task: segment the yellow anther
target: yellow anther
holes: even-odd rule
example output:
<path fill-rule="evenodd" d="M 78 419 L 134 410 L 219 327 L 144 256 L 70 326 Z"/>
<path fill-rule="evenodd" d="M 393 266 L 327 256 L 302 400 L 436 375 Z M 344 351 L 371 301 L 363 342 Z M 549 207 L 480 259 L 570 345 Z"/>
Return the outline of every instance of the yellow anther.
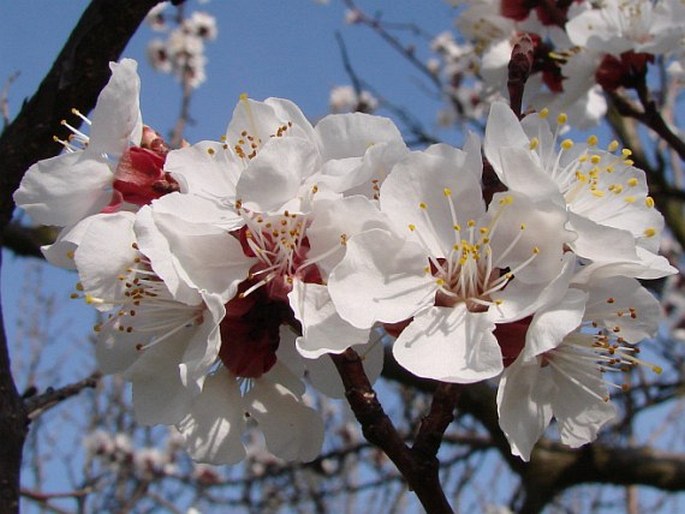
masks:
<path fill-rule="evenodd" d="M 443 278 L 439 278 L 437 279 L 436 280 L 436 284 L 441 287 L 445 285 L 445 280 Z"/>
<path fill-rule="evenodd" d="M 533 137 L 530 141 L 529 146 L 530 150 L 535 150 L 539 145 L 539 139 L 535 137 Z"/>
<path fill-rule="evenodd" d="M 568 116 L 564 113 L 560 113 L 557 117 L 557 123 L 561 125 L 566 123 L 568 119 Z"/>
<path fill-rule="evenodd" d="M 561 148 L 565 150 L 569 150 L 573 147 L 574 143 L 573 141 L 569 139 L 566 139 L 561 142 Z"/>
<path fill-rule="evenodd" d="M 75 289 L 78 291 L 84 291 L 84 288 L 81 282 L 77 282 L 75 286 Z"/>
<path fill-rule="evenodd" d="M 489 228 L 487 227 L 481 227 L 479 230 L 481 234 L 487 234 L 489 232 Z"/>
<path fill-rule="evenodd" d="M 249 98 L 247 93 L 241 93 L 239 96 L 239 100 L 242 101 L 247 101 L 248 99 Z"/>
<path fill-rule="evenodd" d="M 596 146 L 598 143 L 598 137 L 594 135 L 592 135 L 587 138 L 587 144 L 592 147 L 592 146 Z"/>
<path fill-rule="evenodd" d="M 521 224 L 520 226 L 520 230 L 524 230 L 526 229 L 526 225 L 525 224 Z"/>
<path fill-rule="evenodd" d="M 215 154 L 215 150 L 213 148 L 209 148 L 208 147 L 207 152 L 210 156 L 213 156 Z"/>
<path fill-rule="evenodd" d="M 614 140 L 608 145 L 607 149 L 609 152 L 613 152 L 617 150 L 619 146 L 619 142 L 615 140 Z"/>
<path fill-rule="evenodd" d="M 598 164 L 601 160 L 601 156 L 597 155 L 592 155 L 590 159 L 590 162 L 594 165 Z"/>
<path fill-rule="evenodd" d="M 637 186 L 639 182 L 637 178 L 633 177 L 634 178 L 630 178 L 627 182 L 628 186 L 633 187 Z"/>
<path fill-rule="evenodd" d="M 657 232 L 656 233 L 656 229 L 649 227 L 644 230 L 644 236 L 649 238 L 655 236 Z"/>
<path fill-rule="evenodd" d="M 581 182 L 586 182 L 588 179 L 587 175 L 583 174 L 579 169 L 575 174 L 577 180 Z"/>
<path fill-rule="evenodd" d="M 547 118 L 549 114 L 549 109 L 545 107 L 538 112 L 538 116 L 543 119 Z"/>
<path fill-rule="evenodd" d="M 645 198 L 645 205 L 650 208 L 653 208 L 655 204 L 653 198 L 648 196 L 648 197 Z"/>
<path fill-rule="evenodd" d="M 539 247 L 535 246 L 532 251 L 532 253 L 536 255 L 540 253 L 540 251 Z"/>
<path fill-rule="evenodd" d="M 420 202 L 419 204 L 419 208 L 421 209 L 425 209 L 427 208 L 427 204 L 423 202 Z"/>
<path fill-rule="evenodd" d="M 624 165 L 628 166 L 632 166 L 634 163 L 634 161 L 630 159 L 625 159 L 623 162 Z"/>
<path fill-rule="evenodd" d="M 452 250 L 458 251 L 460 247 L 459 246 L 458 244 L 454 244 L 452 248 L 454 249 Z"/>
<path fill-rule="evenodd" d="M 410 231 L 414 231 L 416 230 L 416 226 L 413 224 L 409 224 L 408 227 Z"/>
<path fill-rule="evenodd" d="M 87 304 L 100 304 L 104 303 L 102 299 L 97 298 L 89 294 L 85 294 L 85 300 Z"/>
<path fill-rule="evenodd" d="M 656 365 L 652 365 L 654 366 L 651 366 L 652 371 L 656 373 L 657 374 L 661 374 L 663 371 L 662 367 Z"/>
<path fill-rule="evenodd" d="M 498 299 L 494 301 L 495 305 L 502 305 L 503 301 L 504 300 Z"/>
<path fill-rule="evenodd" d="M 452 191 L 451 189 L 446 187 L 446 188 L 443 189 L 443 192 L 444 196 L 448 197 L 452 195 Z"/>
<path fill-rule="evenodd" d="M 624 158 L 630 157 L 628 156 L 632 155 L 632 151 L 629 149 L 627 148 L 623 148 L 621 153 Z"/>
<path fill-rule="evenodd" d="M 513 196 L 509 195 L 507 195 L 499 200 L 499 204 L 502 206 L 507 205 L 509 205 L 513 203 Z"/>
<path fill-rule="evenodd" d="M 471 228 L 475 227 L 476 224 L 475 220 L 471 220 L 473 219 L 469 220 L 468 220 L 467 224 L 469 228 Z"/>
<path fill-rule="evenodd" d="M 591 190 L 591 192 L 595 197 L 600 198 L 604 197 L 605 195 L 604 191 L 598 190 L 599 189 L 595 189 Z"/>

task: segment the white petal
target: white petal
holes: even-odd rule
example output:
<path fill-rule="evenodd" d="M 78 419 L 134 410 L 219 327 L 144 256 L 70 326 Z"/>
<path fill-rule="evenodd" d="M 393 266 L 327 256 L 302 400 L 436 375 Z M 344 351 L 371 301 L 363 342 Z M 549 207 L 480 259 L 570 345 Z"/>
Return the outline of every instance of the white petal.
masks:
<path fill-rule="evenodd" d="M 432 307 L 415 316 L 413 320 L 402 332 L 393 346 L 393 353 L 398 363 L 417 376 L 455 383 L 471 383 L 497 376 L 503 370 L 502 355 L 496 339 L 492 332 L 495 326 L 486 313 L 469 313 L 462 303 L 452 308 L 442 307 Z"/>
<path fill-rule="evenodd" d="M 525 148 L 529 146 L 529 140 L 522 127 L 518 119 L 509 106 L 503 102 L 493 102 L 487 121 L 484 142 L 484 154 L 502 180 L 502 173 L 506 166 L 501 157 L 500 149 L 508 147 Z"/>
<path fill-rule="evenodd" d="M 140 343 L 140 337 L 136 334 L 130 334 L 108 330 L 99 334 L 96 343 L 96 357 L 98 365 L 98 369 L 105 374 L 110 374 L 122 372 L 129 368 L 140 356 L 140 351 L 137 349 Z"/>
<path fill-rule="evenodd" d="M 469 220 L 478 218 L 484 214 L 485 208 L 479 182 L 474 173 L 466 168 L 466 152 L 455 150 L 451 152 L 413 152 L 397 163 L 381 187 L 381 211 L 388 216 L 399 234 L 410 234 L 410 226 L 415 227 L 414 233 L 420 236 L 432 256 L 445 257 L 450 251 L 455 242 L 455 225 L 466 226 Z M 454 208 L 456 219 L 451 214 L 450 203 Z"/>
<path fill-rule="evenodd" d="M 132 246 L 135 241 L 133 226 L 135 215 L 127 211 L 113 214 L 94 215 L 75 254 L 75 261 L 85 293 L 89 294 L 104 301 L 104 303 L 95 305 L 100 310 L 107 310 L 124 300 L 125 283 L 119 277 L 128 275 L 127 270 L 134 264 L 134 260 L 140 253 Z"/>
<path fill-rule="evenodd" d="M 135 230 L 141 252 L 149 258 L 154 271 L 162 279 L 174 298 L 178 301 L 191 305 L 199 303 L 199 291 L 190 285 L 192 282 L 172 252 L 170 243 L 157 225 L 151 206 L 144 206 L 138 213 L 135 225 Z"/>
<path fill-rule="evenodd" d="M 312 283 L 306 283 L 295 279 L 292 290 L 288 295 L 290 305 L 296 317 L 302 325 L 302 336 L 298 338 L 296 343 L 298 351 L 305 357 L 310 359 L 316 358 L 326 353 L 341 353 L 352 345 L 367 343 L 369 336 L 369 330 L 356 328 L 340 318 L 331 299 L 326 286 Z"/>
<path fill-rule="evenodd" d="M 320 165 L 319 157 L 315 147 L 309 140 L 292 137 L 287 138 L 274 138 L 259 152 L 242 174 L 238 182 L 236 195 L 246 208 L 253 209 L 261 212 L 279 210 L 290 201 L 298 196 L 301 185 L 305 178 L 314 173 Z"/>
<path fill-rule="evenodd" d="M 552 384 L 547 376 L 547 370 L 541 369 L 536 360 L 526 362 L 521 357 L 505 370 L 500 381 L 497 393 L 497 406 L 500 426 L 510 444 L 513 454 L 521 457 L 524 461 L 528 461 L 534 446 L 551 421 L 552 413 L 551 399 L 552 393 Z"/>
<path fill-rule="evenodd" d="M 60 155 L 46 160 L 42 160 L 31 166 L 24 176 L 19 189 L 14 194 L 15 203 L 24 209 L 35 222 L 46 225 L 65 226 L 76 223 L 87 216 L 101 211 L 110 201 L 111 191 L 106 190 L 111 187 L 113 175 L 106 161 L 99 157 L 90 157 L 82 151 Z"/>
<path fill-rule="evenodd" d="M 569 289 L 563 299 L 559 302 L 546 307 L 536 312 L 526 334 L 526 343 L 521 358 L 530 359 L 558 346 L 566 336 L 580 326 L 585 312 L 585 304 L 589 295 L 577 289 Z"/>
<path fill-rule="evenodd" d="M 77 223 L 74 225 L 65 227 L 59 234 L 56 241 L 51 245 L 46 245 L 41 247 L 41 251 L 49 262 L 54 265 L 68 269 L 76 269 L 74 260 L 75 252 L 82 240 L 90 224 L 96 217 L 90 216 Z"/>
<path fill-rule="evenodd" d="M 630 343 L 636 343 L 655 335 L 661 315 L 661 308 L 657 299 L 636 280 L 628 277 L 613 277 L 602 279 L 593 279 L 584 289 L 589 292 L 589 297 L 586 310 L 586 318 L 595 322 L 599 327 L 603 327 Z"/>
<path fill-rule="evenodd" d="M 177 427 L 185 439 L 187 451 L 195 461 L 216 464 L 236 464 L 245 458 L 246 454 L 241 438 L 245 429 L 243 401 L 235 378 L 225 368 L 221 367 L 205 380 L 202 393 L 194 401 L 188 415 L 178 423 Z"/>
<path fill-rule="evenodd" d="M 239 174 L 243 167 L 232 153 L 224 147 L 224 143 L 209 141 L 203 141 L 189 147 L 169 152 L 165 160 L 164 170 L 170 173 L 184 184 L 184 192 L 200 195 L 204 197 L 235 200 L 235 189 Z"/>
<path fill-rule="evenodd" d="M 320 138 L 322 145 L 322 156 L 324 160 L 363 156 L 371 146 L 381 143 L 402 141 L 402 137 L 398 129 L 390 119 L 378 116 L 361 113 L 348 113 L 344 114 L 332 114 L 325 117 L 318 122 L 315 129 Z"/>
<path fill-rule="evenodd" d="M 434 280 L 424 269 L 428 264 L 425 254 L 416 244 L 399 238 L 384 230 L 374 229 L 352 237 L 348 242 L 345 257 L 334 269 L 329 278 L 329 293 L 341 317 L 358 328 L 370 328 L 376 321 L 393 323 L 407 319 L 423 306 L 433 302 L 432 294 L 437 289 Z"/>
<path fill-rule="evenodd" d="M 142 136 L 142 119 L 139 107 L 140 79 L 137 73 L 137 62 L 131 59 L 122 59 L 121 63 L 110 63 L 112 75 L 108 83 L 99 95 L 96 105 L 91 117 L 90 141 L 87 152 L 94 155 L 107 154 L 118 157 L 131 143 L 140 144 Z"/>
<path fill-rule="evenodd" d="M 187 345 L 186 339 L 182 336 L 173 336 L 160 343 L 140 352 L 139 358 L 128 370 L 125 377 L 133 383 L 133 403 L 136 419 L 139 423 L 147 425 L 158 424 L 174 424 L 178 422 L 189 412 L 193 397 L 193 392 L 185 386 L 181 377 L 179 365 Z"/>
<path fill-rule="evenodd" d="M 578 234 L 578 238 L 572 242 L 571 247 L 579 256 L 598 261 L 614 261 L 637 260 L 636 247 L 633 236 L 627 231 L 599 224 L 587 218 L 570 213 L 569 219 L 571 228 Z"/>
<path fill-rule="evenodd" d="M 182 357 L 179 369 L 181 380 L 186 387 L 199 391 L 207 373 L 216 361 L 221 344 L 219 325 L 225 314 L 224 301 L 219 295 L 202 294 L 206 309 L 203 312 L 201 325 L 193 327 L 193 335 L 188 341 L 188 345 Z"/>
<path fill-rule="evenodd" d="M 307 230 L 310 246 L 309 259 L 316 259 L 316 263 L 325 278 L 344 255 L 345 247 L 340 243 L 358 233 L 375 228 L 387 228 L 387 219 L 379 210 L 375 203 L 361 195 L 335 199 L 324 199 L 312 202 L 312 222 Z M 336 247 L 340 250 L 320 260 L 319 255 L 327 254 Z"/>
<path fill-rule="evenodd" d="M 284 387 L 263 379 L 257 379 L 254 386 L 246 396 L 245 401 L 249 403 L 251 413 L 257 421 L 264 435 L 269 451 L 278 457 L 290 461 L 300 461 L 307 462 L 314 459 L 319 455 L 323 441 L 323 421 L 318 413 L 305 405 L 301 400 Z"/>
<path fill-rule="evenodd" d="M 579 447 L 596 439 L 598 431 L 608 422 L 616 416 L 616 408 L 607 400 L 605 401 L 579 389 L 578 386 L 566 379 L 556 379 L 558 390 L 553 401 L 554 414 L 558 424 L 562 442 L 574 448 Z M 601 380 L 600 371 L 596 369 L 597 381 L 590 381 L 586 378 L 583 379 L 586 386 L 596 390 L 597 394 L 602 396 L 606 395 L 606 391 L 593 386 Z"/>

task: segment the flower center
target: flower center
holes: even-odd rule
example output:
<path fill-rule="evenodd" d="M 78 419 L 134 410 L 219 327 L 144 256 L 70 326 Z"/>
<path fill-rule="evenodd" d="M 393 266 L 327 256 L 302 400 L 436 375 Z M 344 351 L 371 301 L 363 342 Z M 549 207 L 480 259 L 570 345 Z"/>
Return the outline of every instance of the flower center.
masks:
<path fill-rule="evenodd" d="M 468 310 L 472 312 L 484 312 L 491 306 L 499 304 L 498 300 L 492 300 L 491 294 L 504 289 L 515 274 L 530 264 L 540 252 L 539 247 L 533 247 L 530 256 L 511 270 L 503 264 L 520 242 L 526 227 L 525 223 L 520 224 L 518 232 L 506 247 L 495 256 L 491 243 L 493 238 L 498 236 L 498 226 L 506 207 L 514 202 L 512 195 L 499 198 L 495 213 L 486 223 L 468 219 L 465 228 L 460 224 L 457 216 L 450 188 L 444 188 L 443 193 L 449 205 L 452 221 L 453 242 L 445 257 L 436 257 L 428 253 L 429 265 L 425 271 L 434 276 L 437 287 L 435 306 L 453 306 L 459 303 L 465 303 Z M 429 231 L 437 234 L 427 213 L 427 205 L 422 202 L 419 206 Z M 414 225 L 408 226 L 426 249 L 430 248 Z"/>
<path fill-rule="evenodd" d="M 307 216 L 286 211 L 280 215 L 265 217 L 259 214 L 253 215 L 240 208 L 246 222 L 245 226 L 239 230 L 238 237 L 242 245 L 244 253 L 249 257 L 256 257 L 259 262 L 252 267 L 248 281 L 252 284 L 239 294 L 244 297 L 264 286 L 270 298 L 287 303 L 287 295 L 292 289 L 293 279 L 296 277 L 306 282 L 315 283 L 323 283 L 319 270 L 312 261 L 306 259 L 311 246 L 305 232 L 311 221 Z"/>
<path fill-rule="evenodd" d="M 123 294 L 117 298 L 109 300 L 85 294 L 86 303 L 95 304 L 109 303 L 119 305 L 107 317 L 105 321 L 94 326 L 96 333 L 108 330 L 140 335 L 144 342 L 140 342 L 136 347 L 139 351 L 143 351 L 186 329 L 196 327 L 204 322 L 205 304 L 189 305 L 176 301 L 162 280 L 152 271 L 149 260 L 140 253 L 126 272 L 117 277 L 123 284 Z M 80 297 L 80 294 L 73 294 L 72 298 Z M 83 290 L 79 283 L 76 288 Z M 137 249 L 135 242 L 133 246 Z"/>

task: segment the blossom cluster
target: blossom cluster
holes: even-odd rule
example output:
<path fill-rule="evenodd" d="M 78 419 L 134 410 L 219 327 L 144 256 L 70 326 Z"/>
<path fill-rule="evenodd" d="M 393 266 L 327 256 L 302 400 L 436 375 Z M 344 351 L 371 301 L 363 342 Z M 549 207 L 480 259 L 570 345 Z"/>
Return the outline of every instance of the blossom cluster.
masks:
<path fill-rule="evenodd" d="M 171 73 L 190 88 L 196 88 L 206 80 L 205 66 L 207 61 L 205 54 L 205 42 L 216 39 L 218 32 L 216 20 L 213 16 L 205 12 L 195 11 L 190 16 L 177 21 L 177 26 L 172 28 L 168 20 L 169 16 L 166 10 L 170 6 L 169 2 L 162 2 L 154 7 L 147 16 L 147 22 L 154 31 L 167 34 L 167 39 L 155 38 L 148 45 L 147 52 L 150 63 L 155 70 L 165 73 Z"/>
<path fill-rule="evenodd" d="M 641 364 L 635 344 L 656 333 L 660 305 L 637 280 L 663 277 L 676 271 L 657 252 L 664 223 L 647 191 L 645 176 L 614 141 L 603 149 L 595 136 L 582 143 L 558 139 L 567 119 L 561 115 L 551 124 L 546 109 L 519 120 L 505 103 L 492 104 L 483 141 L 471 134 L 462 150 L 440 143 L 421 151 L 409 151 L 391 120 L 362 113 L 332 114 L 312 125 L 293 102 L 276 98 L 257 101 L 241 96 L 222 139 L 171 150 L 155 130 L 143 125 L 138 100 L 140 84 L 134 60 L 112 63 L 112 76 L 89 119 L 76 112 L 90 128 L 89 136 L 74 127 L 62 155 L 36 163 L 28 171 L 13 198 L 36 222 L 63 227 L 56 242 L 43 250 L 48 261 L 78 270 L 77 294 L 105 315 L 96 327 L 98 363 L 105 373 L 121 373 L 132 383 L 134 412 L 141 423 L 175 425 L 194 459 L 214 463 L 235 463 L 246 457 L 243 435 L 248 428 L 258 428 L 270 453 L 287 460 L 312 460 L 319 454 L 323 439 L 323 419 L 309 403 L 305 381 L 329 396 L 342 397 L 343 386 L 328 355 L 356 349 L 372 381 L 381 371 L 384 339 L 393 338 L 392 353 L 400 364 L 419 377 L 464 384 L 499 377 L 498 404 L 500 424 L 515 453 L 525 459 L 554 416 L 563 442 L 572 446 L 587 444 L 614 415 L 604 374 Z M 502 183 L 496 192 L 482 188 L 483 155 Z"/>
<path fill-rule="evenodd" d="M 607 103 L 603 92 L 613 92 L 620 88 L 633 88 L 646 73 L 648 65 L 659 59 L 666 62 L 668 71 L 675 76 L 682 74 L 685 36 L 685 6 L 680 0 L 604 0 L 599 2 L 584 0 L 557 2 L 510 0 L 448 0 L 460 9 L 456 27 L 464 39 L 456 40 L 451 32 L 442 33 L 435 38 L 432 47 L 441 59 L 430 63 L 435 72 L 444 74 L 450 89 L 447 94 L 457 102 L 467 116 L 478 119 L 491 101 L 506 94 L 508 65 L 514 44 L 525 33 L 533 43 L 531 71 L 524 98 L 524 108 L 539 109 L 547 106 L 553 114 L 568 112 L 573 126 L 589 127 L 598 123 L 607 112 Z M 449 120 L 454 116 L 443 112 L 443 117 Z"/>

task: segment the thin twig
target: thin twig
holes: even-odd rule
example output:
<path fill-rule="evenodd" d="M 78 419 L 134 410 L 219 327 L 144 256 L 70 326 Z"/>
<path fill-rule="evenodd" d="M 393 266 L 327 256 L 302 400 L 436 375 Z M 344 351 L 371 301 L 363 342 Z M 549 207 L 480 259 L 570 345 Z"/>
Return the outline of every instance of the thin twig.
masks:
<path fill-rule="evenodd" d="M 49 388 L 42 394 L 30 397 L 24 400 L 25 408 L 28 418 L 32 420 L 36 418 L 59 403 L 78 394 L 85 389 L 97 387 L 102 376 L 101 372 L 94 372 L 88 377 L 79 381 L 57 389 Z"/>

